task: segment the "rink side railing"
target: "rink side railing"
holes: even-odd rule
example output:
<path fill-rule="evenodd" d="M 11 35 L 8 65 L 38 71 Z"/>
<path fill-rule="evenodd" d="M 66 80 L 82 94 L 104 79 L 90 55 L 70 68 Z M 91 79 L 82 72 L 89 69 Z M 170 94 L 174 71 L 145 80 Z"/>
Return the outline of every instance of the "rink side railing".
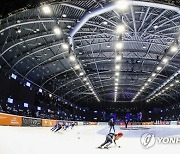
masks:
<path fill-rule="evenodd" d="M 64 121 L 65 120 L 55 120 L 45 119 L 29 117 L 13 115 L 12 114 L 0 113 L 0 125 L 5 126 L 23 126 L 40 127 L 51 127 L 55 125 L 56 123 L 60 122 L 60 123 Z M 129 126 L 134 125 L 180 125 L 180 121 L 156 121 L 154 122 L 129 122 L 128 124 Z M 106 122 L 96 122 L 78 121 L 74 121 L 76 124 L 77 125 L 108 125 L 108 123 Z M 124 122 L 116 122 L 116 125 L 124 126 L 125 125 Z M 68 123 L 72 123 L 73 121 L 67 121 Z"/>

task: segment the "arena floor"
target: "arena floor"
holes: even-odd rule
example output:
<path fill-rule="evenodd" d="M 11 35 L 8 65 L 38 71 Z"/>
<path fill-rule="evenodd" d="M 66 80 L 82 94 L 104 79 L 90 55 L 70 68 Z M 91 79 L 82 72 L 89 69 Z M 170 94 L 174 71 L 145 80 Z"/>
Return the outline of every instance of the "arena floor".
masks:
<path fill-rule="evenodd" d="M 91 153 L 98 154 L 117 154 L 132 153 L 145 154 L 143 153 L 149 154 L 154 152 L 157 153 L 169 154 L 169 152 L 174 152 L 178 153 L 179 151 L 180 143 L 176 144 L 160 144 L 156 143 L 152 148 L 146 149 L 141 145 L 140 138 L 144 133 L 149 132 L 155 132 L 156 136 L 167 137 L 176 136 L 180 136 L 180 126 L 150 126 L 152 127 L 147 126 L 148 129 L 123 130 L 119 127 L 115 127 L 117 132 L 123 132 L 124 136 L 119 140 L 118 139 L 117 143 L 120 148 L 112 144 L 110 149 L 97 149 L 97 145 L 98 146 L 105 141 L 105 136 L 108 132 L 108 126 L 77 126 L 73 128 L 73 130 L 70 129 L 66 131 L 62 130 L 56 133 L 51 132 L 50 128 L 46 128 L 38 127 L 40 128 L 28 127 L 18 127 L 0 126 L 0 154 L 60 154 L 63 152 L 70 153 L 87 154 Z"/>

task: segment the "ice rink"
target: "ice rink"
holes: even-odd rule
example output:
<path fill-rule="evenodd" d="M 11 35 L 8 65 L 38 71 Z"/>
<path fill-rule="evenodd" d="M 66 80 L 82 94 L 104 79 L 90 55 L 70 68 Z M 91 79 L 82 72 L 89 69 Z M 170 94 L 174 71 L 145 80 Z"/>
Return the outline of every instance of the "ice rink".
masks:
<path fill-rule="evenodd" d="M 123 154 L 125 153 L 152 154 L 153 152 L 158 153 L 168 154 L 171 152 L 178 153 L 180 150 L 180 144 L 160 144 L 156 143 L 154 146 L 149 149 L 145 149 L 140 142 L 140 138 L 144 133 L 149 132 L 154 132 L 158 136 L 163 136 L 167 137 L 174 136 L 180 136 L 180 126 L 145 126 L 150 129 L 136 130 L 123 130 L 118 126 L 116 126 L 116 132 L 123 132 L 124 136 L 116 142 L 121 147 L 119 148 L 112 144 L 109 149 L 97 149 L 97 147 L 104 142 L 106 134 L 108 133 L 109 127 L 107 126 L 77 126 L 73 128 L 73 130 L 69 129 L 66 131 L 62 130 L 56 133 L 50 131 L 49 127 L 44 128 L 40 127 L 18 127 L 0 126 L 0 154 L 53 154 L 70 153 L 87 154 L 91 153 L 98 154 L 114 154 L 119 153 Z"/>

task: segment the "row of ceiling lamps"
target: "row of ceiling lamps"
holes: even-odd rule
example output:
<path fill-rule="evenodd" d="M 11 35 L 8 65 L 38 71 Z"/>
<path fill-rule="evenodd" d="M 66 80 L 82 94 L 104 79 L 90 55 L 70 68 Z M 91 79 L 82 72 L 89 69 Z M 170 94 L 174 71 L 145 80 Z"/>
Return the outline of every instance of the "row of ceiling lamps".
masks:
<path fill-rule="evenodd" d="M 170 77 L 162 84 L 160 85 L 162 86 L 160 86 L 153 91 L 147 98 L 148 99 L 149 98 L 159 91 L 167 85 L 173 80 L 175 80 L 180 73 L 180 69 L 177 71 Z"/>
<path fill-rule="evenodd" d="M 116 32 L 116 33 L 120 35 L 117 43 L 116 44 L 116 51 L 115 56 L 116 54 L 115 61 L 115 75 L 114 80 L 115 78 L 115 82 L 114 85 L 115 83 L 115 87 L 114 102 L 118 101 L 117 100 L 117 95 L 119 82 L 120 68 L 120 62 L 122 58 L 121 54 L 120 53 L 123 48 L 124 45 L 122 41 L 122 34 L 126 32 L 126 27 L 125 25 L 121 23 L 122 24 L 117 25 Z"/>
<path fill-rule="evenodd" d="M 97 100 L 99 102 L 100 100 L 94 90 L 92 84 L 89 79 L 86 75 L 85 72 L 80 65 L 80 63 L 76 57 L 72 52 L 69 57 L 69 59 L 74 67 L 72 67 L 76 70 L 74 71 L 78 71 L 80 72 L 79 75 L 82 79 L 84 84 L 86 85 L 84 86 L 88 86 L 89 90 L 90 90 Z M 52 7 L 51 9 L 50 5 L 43 5 L 42 8 L 43 13 L 46 15 L 52 15 Z M 61 35 L 62 31 L 61 30 L 58 26 L 55 26 L 53 30 L 54 34 L 59 35 L 57 36 Z M 62 44 L 62 46 L 65 50 L 69 50 L 69 45 L 65 44 Z M 64 17 L 66 17 L 64 13 L 63 16 Z"/>
<path fill-rule="evenodd" d="M 178 80 L 173 81 L 171 84 L 170 84 L 166 86 L 162 87 L 164 88 L 152 97 L 147 100 L 146 102 L 149 102 L 154 99 L 160 95 L 161 95 L 167 91 L 168 90 L 170 90 L 170 88 L 174 88 L 172 87 L 180 83 L 180 81 Z"/>
<path fill-rule="evenodd" d="M 156 77 L 163 69 L 168 63 L 169 59 L 168 56 L 164 56 L 166 57 L 163 57 L 160 63 L 157 67 L 155 71 L 155 73 L 154 71 L 151 75 L 142 87 L 135 96 L 132 100 L 131 102 L 134 102 L 135 100 L 144 90 Z M 175 55 L 178 51 L 179 50 L 178 47 L 178 43 L 174 43 L 170 48 L 169 50 L 170 52 L 171 53 Z"/>
<path fill-rule="evenodd" d="M 115 0 L 115 4 L 119 10 L 123 11 L 128 10 L 129 6 L 129 0 Z M 42 10 L 45 15 L 52 15 L 53 12 L 52 9 L 49 4 L 47 5 L 46 3 L 44 6 L 43 4 Z M 68 15 L 64 14 L 63 13 L 63 17 L 66 17 Z"/>
<path fill-rule="evenodd" d="M 120 67 L 120 62 L 122 58 L 121 54 L 120 53 L 120 52 L 123 48 L 124 44 L 123 44 L 122 40 L 119 40 L 116 44 L 116 52 L 115 56 L 116 54 L 115 61 L 115 87 L 114 102 L 118 101 L 117 100 L 118 88 L 119 83 Z M 123 11 L 128 10 L 129 4 L 129 0 L 118 0 L 114 2 L 117 4 L 115 4 L 119 10 Z M 116 30 L 116 34 L 119 34 L 122 38 L 122 34 L 125 33 L 126 29 L 126 26 L 125 25 L 121 23 L 122 24 L 117 25 Z"/>
<path fill-rule="evenodd" d="M 97 100 L 99 103 L 100 100 L 95 92 L 91 83 L 88 77 L 86 75 L 84 70 L 83 72 L 83 68 L 82 70 L 80 64 L 78 64 L 78 60 L 76 59 L 75 54 L 74 56 L 71 52 L 71 56 L 70 54 L 69 59 L 74 66 L 74 69 L 77 71 L 79 71 L 79 77 L 82 78 L 83 83 L 84 81 L 85 86 L 88 86 L 89 90 L 90 90 Z"/>

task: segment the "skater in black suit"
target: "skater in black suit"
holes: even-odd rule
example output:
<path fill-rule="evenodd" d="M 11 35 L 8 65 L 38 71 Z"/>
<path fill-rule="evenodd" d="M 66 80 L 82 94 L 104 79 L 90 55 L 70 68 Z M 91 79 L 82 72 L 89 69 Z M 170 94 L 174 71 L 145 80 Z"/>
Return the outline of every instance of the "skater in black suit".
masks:
<path fill-rule="evenodd" d="M 98 148 L 102 149 L 103 147 L 107 149 L 108 149 L 109 145 L 112 144 L 113 141 L 116 146 L 116 140 L 117 140 L 123 136 L 123 133 L 113 134 L 115 133 L 109 133 L 106 137 L 106 138 L 105 142 L 98 147 Z"/>

